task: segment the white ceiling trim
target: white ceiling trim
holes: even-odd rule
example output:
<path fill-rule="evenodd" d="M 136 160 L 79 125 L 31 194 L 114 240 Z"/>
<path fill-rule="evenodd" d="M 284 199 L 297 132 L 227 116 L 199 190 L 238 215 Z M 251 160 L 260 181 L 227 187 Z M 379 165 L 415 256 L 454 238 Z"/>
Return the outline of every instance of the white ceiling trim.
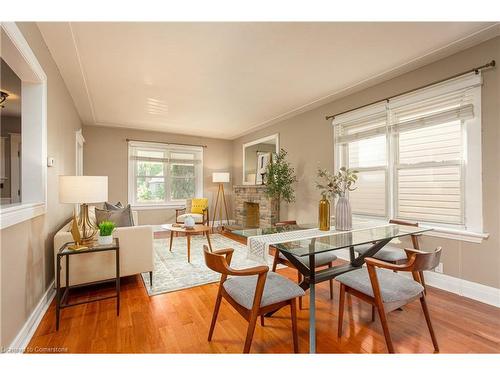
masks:
<path fill-rule="evenodd" d="M 82 62 L 80 53 L 73 28 L 71 22 L 68 22 L 69 29 L 71 34 L 71 37 L 75 51 L 76 56 L 80 70 L 84 87 L 86 93 L 89 106 L 91 111 L 93 122 L 97 124 L 97 121 L 94 106 L 90 92 L 89 86 L 87 82 L 87 78 Z"/>

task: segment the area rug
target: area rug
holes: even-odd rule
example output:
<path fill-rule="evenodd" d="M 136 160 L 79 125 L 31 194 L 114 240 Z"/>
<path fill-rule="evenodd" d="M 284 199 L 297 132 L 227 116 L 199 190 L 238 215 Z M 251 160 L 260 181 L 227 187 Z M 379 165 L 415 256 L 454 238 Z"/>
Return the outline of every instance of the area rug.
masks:
<path fill-rule="evenodd" d="M 187 263 L 187 244 L 185 236 L 173 237 L 172 252 L 169 251 L 169 239 L 154 239 L 154 260 L 153 283 L 152 288 L 150 285 L 149 273 L 143 273 L 142 276 L 147 291 L 150 296 L 189 288 L 219 281 L 221 276 L 207 268 L 204 261 L 203 252 L 203 245 L 207 244 L 207 239 L 203 236 L 191 236 L 191 262 Z M 234 249 L 231 265 L 232 268 L 238 269 L 251 267 L 264 264 L 248 259 L 247 246 L 219 234 L 212 234 L 210 238 L 213 250 L 228 248 Z M 271 269 L 272 263 L 271 257 L 268 265 Z"/>

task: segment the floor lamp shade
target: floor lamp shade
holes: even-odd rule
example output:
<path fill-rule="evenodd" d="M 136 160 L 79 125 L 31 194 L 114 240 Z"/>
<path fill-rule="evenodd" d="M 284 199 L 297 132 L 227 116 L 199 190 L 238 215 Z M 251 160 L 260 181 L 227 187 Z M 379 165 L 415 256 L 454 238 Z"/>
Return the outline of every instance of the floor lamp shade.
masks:
<path fill-rule="evenodd" d="M 226 183 L 230 182 L 230 173 L 228 172 L 216 172 L 212 173 L 212 178 L 214 183 Z"/>
<path fill-rule="evenodd" d="M 108 176 L 59 176 L 59 199 L 60 203 L 83 204 L 104 202 L 108 200 Z"/>

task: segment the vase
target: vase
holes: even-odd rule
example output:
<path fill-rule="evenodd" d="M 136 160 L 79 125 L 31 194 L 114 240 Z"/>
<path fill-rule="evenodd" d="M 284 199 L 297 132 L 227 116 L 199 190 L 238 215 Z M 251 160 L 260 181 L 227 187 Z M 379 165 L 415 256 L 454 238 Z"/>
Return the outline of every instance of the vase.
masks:
<path fill-rule="evenodd" d="M 330 203 L 325 194 L 323 194 L 321 199 L 319 203 L 319 229 L 323 231 L 327 231 L 330 230 Z"/>
<path fill-rule="evenodd" d="M 344 197 L 339 197 L 336 207 L 336 221 L 335 230 L 352 230 L 352 214 L 350 204 L 348 199 Z"/>
<path fill-rule="evenodd" d="M 111 245 L 113 242 L 113 235 L 105 236 L 98 235 L 98 244 L 101 245 Z"/>
<path fill-rule="evenodd" d="M 189 215 L 185 217 L 184 224 L 185 228 L 193 228 L 195 225 L 195 219 L 190 215 Z"/>

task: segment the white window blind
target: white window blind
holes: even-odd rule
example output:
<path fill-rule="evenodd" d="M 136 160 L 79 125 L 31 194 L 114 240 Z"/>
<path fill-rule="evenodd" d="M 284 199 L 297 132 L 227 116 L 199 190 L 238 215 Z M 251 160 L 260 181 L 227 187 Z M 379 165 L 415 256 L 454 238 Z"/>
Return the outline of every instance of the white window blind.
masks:
<path fill-rule="evenodd" d="M 481 76 L 473 73 L 425 89 L 416 91 L 372 106 L 338 116 L 333 120 L 336 154 L 336 167 L 344 166 L 359 170 L 359 179 L 356 190 L 349 194 L 354 214 L 406 219 L 430 223 L 437 223 L 464 228 L 472 225 L 466 216 L 467 209 L 466 194 L 474 183 L 473 175 L 478 175 L 472 162 L 471 154 L 477 154 L 477 136 L 480 124 L 480 92 Z M 471 216 L 478 218 L 477 212 Z"/>
<path fill-rule="evenodd" d="M 203 153 L 202 147 L 139 142 L 131 141 L 128 146 L 129 150 L 129 202 L 134 205 L 143 206 L 178 204 L 186 199 L 202 195 L 203 188 L 202 183 Z"/>

